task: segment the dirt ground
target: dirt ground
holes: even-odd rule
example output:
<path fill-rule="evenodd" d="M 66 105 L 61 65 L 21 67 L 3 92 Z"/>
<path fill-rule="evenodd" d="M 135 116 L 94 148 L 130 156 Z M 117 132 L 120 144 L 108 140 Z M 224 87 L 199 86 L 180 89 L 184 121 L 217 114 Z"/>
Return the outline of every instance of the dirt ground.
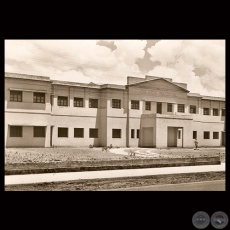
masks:
<path fill-rule="evenodd" d="M 102 148 L 86 148 L 62 147 L 56 148 L 5 148 L 5 164 L 16 163 L 34 163 L 43 162 L 47 163 L 52 162 L 62 162 L 96 160 L 115 160 L 134 159 L 150 157 L 157 158 L 173 158 L 188 157 L 192 156 L 196 157 L 203 156 L 215 156 L 219 154 L 221 155 L 221 161 L 225 163 L 225 148 L 199 148 L 199 150 L 190 149 L 184 148 L 169 148 L 165 149 L 147 148 L 117 148 L 106 151 L 102 151 Z M 130 156 L 129 153 L 132 152 L 136 152 L 136 156 Z M 119 151 L 119 154 L 114 153 Z"/>
<path fill-rule="evenodd" d="M 175 184 L 184 183 L 205 181 L 218 180 L 225 180 L 225 172 L 205 172 L 203 173 L 192 173 L 182 174 L 160 175 L 147 176 L 124 178 L 117 178 L 101 179 L 85 180 L 81 180 L 62 182 L 42 183 L 34 184 L 12 185 L 5 186 L 5 191 L 95 191 L 100 190 L 115 189 L 131 187 L 144 186 L 156 185 L 165 184 Z"/>

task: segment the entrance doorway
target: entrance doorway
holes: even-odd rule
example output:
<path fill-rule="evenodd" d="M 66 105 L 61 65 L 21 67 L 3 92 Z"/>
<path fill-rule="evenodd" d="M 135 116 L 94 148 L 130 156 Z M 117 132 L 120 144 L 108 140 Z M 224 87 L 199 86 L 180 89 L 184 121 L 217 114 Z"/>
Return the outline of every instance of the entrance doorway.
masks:
<path fill-rule="evenodd" d="M 183 147 L 183 128 L 181 127 L 168 127 L 167 140 L 167 147 Z"/>

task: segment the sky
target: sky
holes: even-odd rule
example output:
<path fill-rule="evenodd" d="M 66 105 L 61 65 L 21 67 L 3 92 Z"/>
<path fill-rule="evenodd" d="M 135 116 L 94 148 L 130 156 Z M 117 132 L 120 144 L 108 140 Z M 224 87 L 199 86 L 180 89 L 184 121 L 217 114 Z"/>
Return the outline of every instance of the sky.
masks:
<path fill-rule="evenodd" d="M 93 82 L 97 84 L 116 84 L 123 85 L 127 84 L 127 76 L 145 78 L 145 75 L 170 78 L 176 82 L 187 84 L 187 89 L 192 93 L 196 93 L 209 96 L 225 97 L 225 40 L 123 40 L 92 40 L 5 40 L 5 72 L 26 74 L 50 77 L 53 80 L 57 80 L 87 83 Z"/>

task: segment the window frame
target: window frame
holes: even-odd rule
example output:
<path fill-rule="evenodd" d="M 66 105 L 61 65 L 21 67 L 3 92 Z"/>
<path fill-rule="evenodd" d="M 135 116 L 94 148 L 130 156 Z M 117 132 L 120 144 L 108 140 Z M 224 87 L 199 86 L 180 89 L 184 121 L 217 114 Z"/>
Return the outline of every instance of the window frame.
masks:
<path fill-rule="evenodd" d="M 74 128 L 74 138 L 84 138 L 84 128 Z M 80 130 L 83 132 L 81 134 L 83 135 L 80 136 L 75 135 L 77 134 L 77 130 L 78 131 Z"/>
<path fill-rule="evenodd" d="M 23 91 L 15 90 L 10 90 L 10 102 L 22 102 L 23 100 Z M 18 97 L 19 95 L 21 98 L 21 100 L 18 100 Z M 11 101 L 11 96 L 13 96 L 13 100 L 12 99 Z M 17 97 L 16 96 L 17 99 L 17 100 L 14 100 L 15 98 L 16 95 Z"/>
<path fill-rule="evenodd" d="M 219 132 L 213 132 L 213 139 L 219 139 Z M 216 135 L 217 133 L 217 137 L 214 136 L 214 133 Z"/>
<path fill-rule="evenodd" d="M 193 139 L 197 138 L 197 131 L 193 131 Z M 195 134 L 195 135 L 194 136 L 194 134 Z"/>
<path fill-rule="evenodd" d="M 172 107 L 173 108 L 172 104 L 173 105 L 172 103 L 167 103 L 167 112 L 172 112 L 173 111 Z M 171 108 L 171 109 L 170 110 L 170 108 Z"/>
<path fill-rule="evenodd" d="M 112 108 L 119 109 L 121 109 L 121 100 L 119 99 L 112 99 Z"/>
<path fill-rule="evenodd" d="M 219 109 L 215 108 L 213 108 L 213 116 L 219 116 Z M 215 112 L 214 113 L 214 111 L 215 111 Z M 218 113 L 215 113 L 216 112 Z"/>
<path fill-rule="evenodd" d="M 210 131 L 204 131 L 203 138 L 204 139 L 210 139 Z M 208 138 L 204 135 L 207 134 L 208 134 Z"/>
<path fill-rule="evenodd" d="M 58 99 L 58 106 L 68 107 L 68 96 L 58 96 L 57 101 Z M 59 104 L 59 103 L 62 99 L 63 101 L 63 105 Z M 65 99 L 66 101 L 66 105 L 64 105 Z"/>
<path fill-rule="evenodd" d="M 178 104 L 177 107 L 177 112 L 181 113 L 185 113 L 185 104 Z M 182 109 L 183 107 L 183 111 Z"/>
<path fill-rule="evenodd" d="M 16 126 L 12 125 L 12 127 L 10 124 L 10 135 L 8 136 L 13 137 L 23 137 L 23 126 Z M 19 129 L 22 129 L 20 130 L 14 130 L 13 132 L 13 128 L 17 128 L 16 127 Z"/>
<path fill-rule="evenodd" d="M 99 103 L 98 99 L 96 99 L 90 98 L 89 101 L 89 108 L 99 108 L 98 107 L 98 103 L 99 105 L 98 101 Z M 96 107 L 95 106 L 95 104 L 93 103 L 97 102 L 96 105 Z M 93 104 L 93 105 L 92 106 L 92 104 Z"/>
<path fill-rule="evenodd" d="M 140 101 L 136 100 L 131 100 L 131 109 L 139 110 L 140 106 Z"/>
<path fill-rule="evenodd" d="M 36 103 L 45 104 L 45 93 L 37 92 L 33 92 L 33 103 Z M 43 98 L 43 103 L 42 101 Z M 39 98 L 39 102 L 38 100 Z"/>
<path fill-rule="evenodd" d="M 98 128 L 89 128 L 89 138 L 98 138 L 99 134 L 98 136 Z M 91 132 L 93 129 L 94 131 L 97 130 L 97 136 L 95 137 L 90 135 L 93 134 Z"/>
<path fill-rule="evenodd" d="M 151 101 L 145 101 L 145 110 L 150 111 L 151 111 Z"/>
<path fill-rule="evenodd" d="M 74 96 L 74 100 L 73 104 L 74 102 L 73 106 L 76 107 L 84 107 L 84 105 L 83 98 L 75 97 Z M 79 105 L 77 105 L 77 102 L 79 102 Z"/>
<path fill-rule="evenodd" d="M 112 138 L 121 138 L 121 129 L 112 129 Z M 119 135 L 116 134 L 118 133 L 114 133 L 118 131 L 119 131 Z"/>
<path fill-rule="evenodd" d="M 190 105 L 190 106 L 189 110 L 190 114 L 196 114 L 196 106 L 197 105 Z M 190 111 L 193 109 L 195 110 L 194 112 L 192 112 Z"/>
<path fill-rule="evenodd" d="M 134 139 L 135 137 L 135 129 L 131 129 L 131 139 Z"/>
<path fill-rule="evenodd" d="M 46 127 L 44 126 L 34 126 L 33 129 L 33 137 L 38 138 L 45 138 L 46 136 Z M 43 129 L 42 131 L 40 130 Z M 36 130 L 37 129 L 39 130 Z"/>
<path fill-rule="evenodd" d="M 58 138 L 68 138 L 68 136 L 69 132 L 68 134 L 68 127 L 58 127 Z M 62 132 L 62 135 L 61 133 L 61 129 L 62 130 L 67 130 L 67 131 L 65 131 L 67 135 L 65 137 Z M 60 133 L 61 135 L 60 137 Z"/>
<path fill-rule="evenodd" d="M 208 108 L 203 108 L 203 115 L 210 115 L 210 109 Z M 208 110 L 208 114 L 206 113 Z"/>

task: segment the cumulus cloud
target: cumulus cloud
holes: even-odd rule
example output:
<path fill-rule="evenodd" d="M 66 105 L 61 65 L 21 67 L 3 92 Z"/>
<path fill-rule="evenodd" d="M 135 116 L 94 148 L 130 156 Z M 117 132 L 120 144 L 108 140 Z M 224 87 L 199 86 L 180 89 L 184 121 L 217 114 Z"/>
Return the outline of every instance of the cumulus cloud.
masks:
<path fill-rule="evenodd" d="M 218 96 L 225 96 L 225 40 L 161 40 L 146 51 L 151 55 L 150 60 L 154 62 L 159 61 L 161 66 L 157 66 L 148 72 L 148 75 L 156 75 L 160 77 L 167 77 L 171 78 L 175 81 L 189 84 L 188 85 L 188 90 L 195 93 L 199 93 L 203 95 Z M 198 70 L 196 73 L 196 69 L 202 70 L 203 74 L 199 75 Z"/>

